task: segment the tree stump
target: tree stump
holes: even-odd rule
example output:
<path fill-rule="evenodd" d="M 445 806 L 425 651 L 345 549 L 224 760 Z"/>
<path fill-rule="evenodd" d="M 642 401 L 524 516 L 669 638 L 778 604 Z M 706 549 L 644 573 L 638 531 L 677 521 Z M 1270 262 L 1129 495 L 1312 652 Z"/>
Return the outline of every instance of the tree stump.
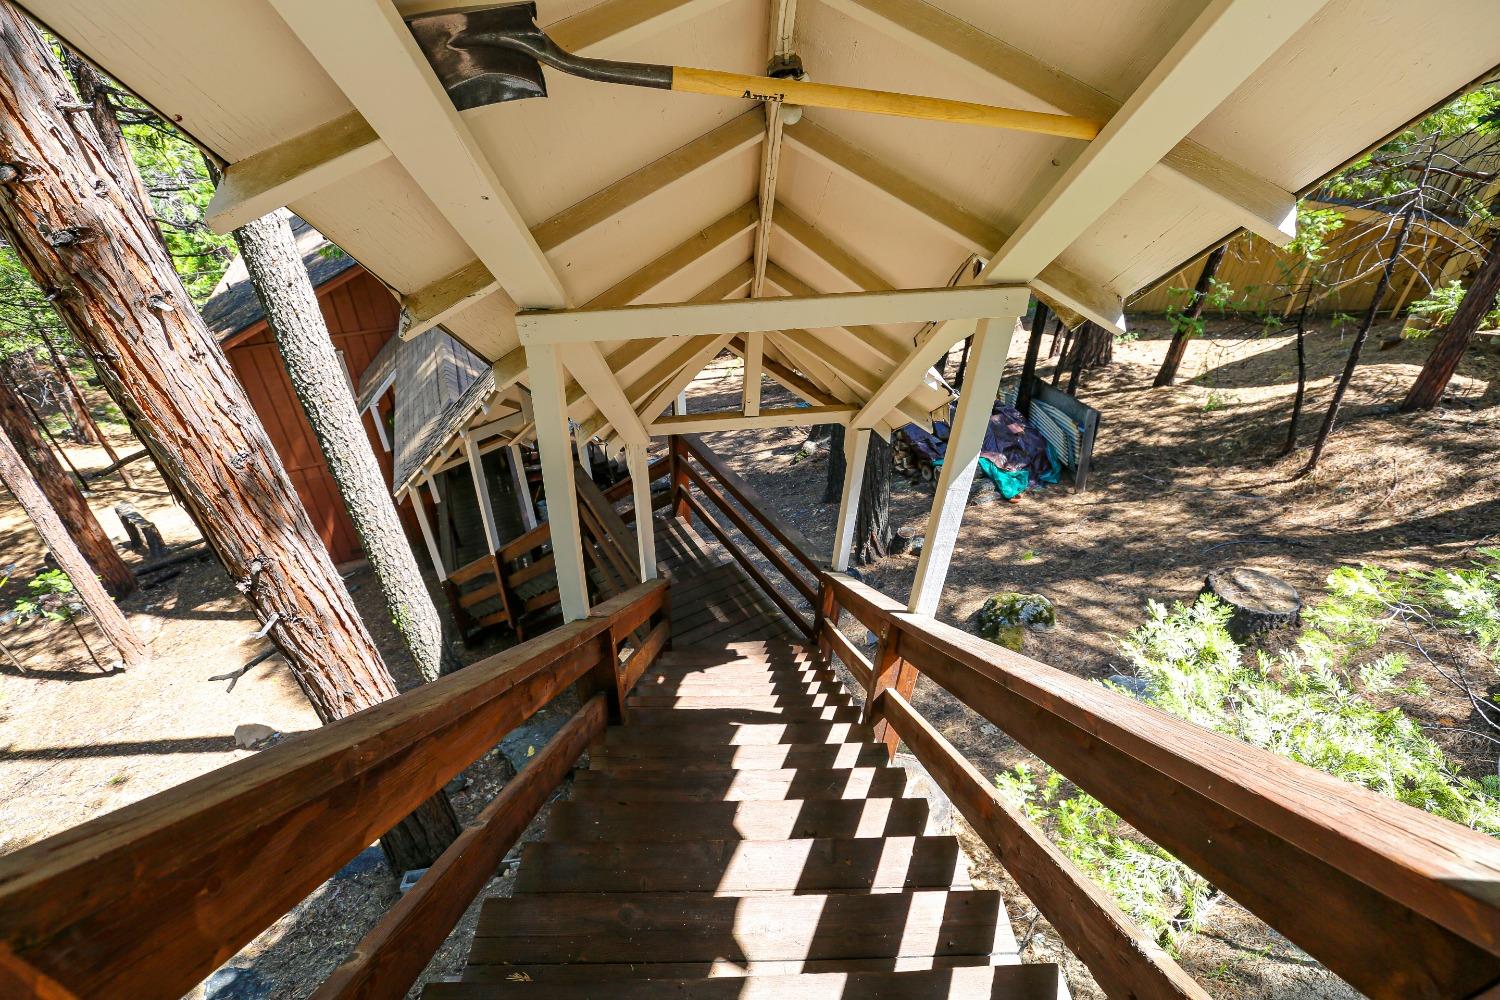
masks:
<path fill-rule="evenodd" d="M 1233 613 L 1227 626 L 1232 637 L 1241 642 L 1273 629 L 1298 624 L 1302 602 L 1297 590 L 1282 580 L 1261 571 L 1241 566 L 1213 570 L 1207 577 L 1204 592 L 1211 593 L 1231 608 Z"/>
<path fill-rule="evenodd" d="M 128 545 L 132 550 L 142 554 L 147 562 L 154 562 L 162 558 L 167 551 L 162 535 L 155 525 L 142 515 L 129 502 L 122 502 L 115 505 L 114 509 L 128 537 Z"/>

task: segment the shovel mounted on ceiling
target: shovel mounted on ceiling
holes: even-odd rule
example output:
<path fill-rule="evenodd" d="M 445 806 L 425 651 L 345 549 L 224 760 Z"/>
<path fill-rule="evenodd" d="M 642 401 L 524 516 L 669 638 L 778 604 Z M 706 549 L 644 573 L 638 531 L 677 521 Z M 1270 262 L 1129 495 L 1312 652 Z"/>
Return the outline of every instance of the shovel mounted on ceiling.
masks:
<path fill-rule="evenodd" d="M 847 110 L 1010 129 L 1088 140 L 1096 138 L 1101 123 L 1070 116 L 1003 108 L 953 100 L 799 81 L 800 65 L 793 62 L 784 67 L 788 76 L 756 76 L 675 66 L 598 59 L 575 55 L 562 49 L 536 25 L 536 4 L 529 2 L 414 16 L 406 22 L 459 110 L 547 95 L 542 65 L 587 80 L 758 101 Z"/>

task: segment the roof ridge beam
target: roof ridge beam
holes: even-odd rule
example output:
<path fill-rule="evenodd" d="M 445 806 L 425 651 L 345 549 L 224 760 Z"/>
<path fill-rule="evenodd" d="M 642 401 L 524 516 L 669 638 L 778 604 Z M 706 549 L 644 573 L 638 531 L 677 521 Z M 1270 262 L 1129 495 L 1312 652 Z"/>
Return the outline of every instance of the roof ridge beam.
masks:
<path fill-rule="evenodd" d="M 989 262 L 980 276 L 987 281 L 1029 280 L 1053 263 L 1107 210 L 1320 10 L 1327 0 L 1212 0 L 1099 134 L 1074 161 Z"/>
<path fill-rule="evenodd" d="M 1106 121 L 1119 112 L 1121 104 L 1108 95 L 963 20 L 922 0 L 825 0 L 831 7 L 987 84 L 999 80 L 1034 98 L 1043 110 Z M 1163 155 L 1158 172 L 1214 201 L 1241 226 L 1281 247 L 1295 237 L 1296 195 L 1185 137 Z"/>
<path fill-rule="evenodd" d="M 267 213 L 301 199 L 391 156 L 390 150 L 357 109 L 264 150 L 238 160 L 227 168 L 205 213 L 205 222 L 216 232 L 227 233 Z M 724 4 L 728 0 L 607 0 L 582 12 L 546 26 L 547 33 L 562 46 L 577 54 L 598 56 L 618 50 Z M 488 0 L 403 0 L 396 5 L 402 17 L 431 11 L 494 5 Z"/>
<path fill-rule="evenodd" d="M 838 172 L 873 187 L 922 216 L 968 250 L 987 257 L 1004 244 L 1009 234 L 911 179 L 869 153 L 805 118 L 796 125 L 787 127 L 784 134 L 795 146 Z M 1119 333 L 1124 331 L 1124 301 L 1103 279 L 1089 278 L 1054 261 L 1033 278 L 1035 288 L 1058 305 Z"/>

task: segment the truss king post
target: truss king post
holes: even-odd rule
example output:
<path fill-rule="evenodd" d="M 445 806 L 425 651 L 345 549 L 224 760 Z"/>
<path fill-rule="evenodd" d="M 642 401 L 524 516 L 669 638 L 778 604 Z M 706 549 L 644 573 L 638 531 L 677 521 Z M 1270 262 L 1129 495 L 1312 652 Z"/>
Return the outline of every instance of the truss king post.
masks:
<path fill-rule="evenodd" d="M 589 608 L 580 532 L 571 438 L 568 421 L 564 373 L 557 346 L 548 344 L 526 345 L 526 359 L 532 382 L 531 386 L 537 442 L 540 456 L 561 609 L 565 623 L 587 617 Z"/>
<path fill-rule="evenodd" d="M 648 449 L 647 445 L 626 445 L 627 468 L 631 480 L 635 515 L 634 525 L 637 538 L 637 549 L 640 580 L 644 582 L 656 579 L 657 572 Z"/>
<path fill-rule="evenodd" d="M 910 596 L 909 612 L 930 616 L 935 615 L 974 476 L 979 455 L 1008 354 L 1017 319 L 1016 315 L 980 321 L 974 336 L 964 386 L 958 404 L 927 525 L 926 534 Z"/>

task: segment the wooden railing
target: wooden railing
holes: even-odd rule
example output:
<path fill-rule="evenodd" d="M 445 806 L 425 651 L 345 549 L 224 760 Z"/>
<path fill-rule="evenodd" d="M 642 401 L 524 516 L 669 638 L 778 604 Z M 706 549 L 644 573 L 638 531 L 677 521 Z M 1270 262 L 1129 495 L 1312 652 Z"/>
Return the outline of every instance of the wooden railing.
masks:
<path fill-rule="evenodd" d="M 815 633 L 822 656 L 838 655 L 862 685 L 868 721 L 876 723 L 892 748 L 899 736 L 1110 996 L 1204 998 L 1208 995 L 1071 863 L 919 714 L 909 700 L 918 672 L 942 687 L 1360 990 L 1375 998 L 1494 997 L 1500 977 L 1500 841 L 1169 715 L 1148 705 L 922 616 L 843 574 L 823 573 Z M 837 629 L 839 611 L 847 611 L 880 639 L 873 659 L 866 659 Z"/>
<path fill-rule="evenodd" d="M 624 694 L 662 649 L 670 633 L 667 581 L 659 580 L 634 587 L 576 621 L 420 688 L 0 858 L 0 996 L 62 998 L 181 996 L 569 685 L 579 684 L 583 707 L 388 912 L 316 994 L 320 998 L 402 998 L 508 850 L 586 746 L 622 711 Z M 634 632 L 646 637 L 625 655 L 623 647 Z"/>
<path fill-rule="evenodd" d="M 669 438 L 672 482 L 670 505 L 677 517 L 696 516 L 792 623 L 810 639 L 814 634 L 814 623 L 781 591 L 694 493 L 694 488 L 748 540 L 795 591 L 816 607 L 818 578 L 828 564 L 811 556 L 812 545 L 802 533 L 776 516 L 760 496 L 695 435 L 680 435 Z M 785 548 L 785 555 L 774 543 Z"/>
<path fill-rule="evenodd" d="M 482 555 L 450 573 L 443 585 L 460 634 L 466 641 L 478 632 L 494 626 L 509 625 L 522 640 L 526 636 L 528 616 L 560 603 L 557 585 L 526 595 L 526 583 L 555 573 L 550 524 L 545 522 L 501 546 L 496 552 Z M 585 557 L 602 582 L 594 597 L 608 598 L 627 589 L 639 579 L 635 553 L 622 542 L 630 533 L 625 524 L 636 517 L 632 507 L 622 515 L 615 511 L 614 504 L 631 496 L 631 482 L 628 477 L 601 492 L 580 469 L 575 477 L 579 494 L 579 516 Z M 665 456 L 650 466 L 649 475 L 653 479 L 666 475 L 670 463 Z M 488 611 L 477 610 L 492 602 L 497 606 Z"/>

